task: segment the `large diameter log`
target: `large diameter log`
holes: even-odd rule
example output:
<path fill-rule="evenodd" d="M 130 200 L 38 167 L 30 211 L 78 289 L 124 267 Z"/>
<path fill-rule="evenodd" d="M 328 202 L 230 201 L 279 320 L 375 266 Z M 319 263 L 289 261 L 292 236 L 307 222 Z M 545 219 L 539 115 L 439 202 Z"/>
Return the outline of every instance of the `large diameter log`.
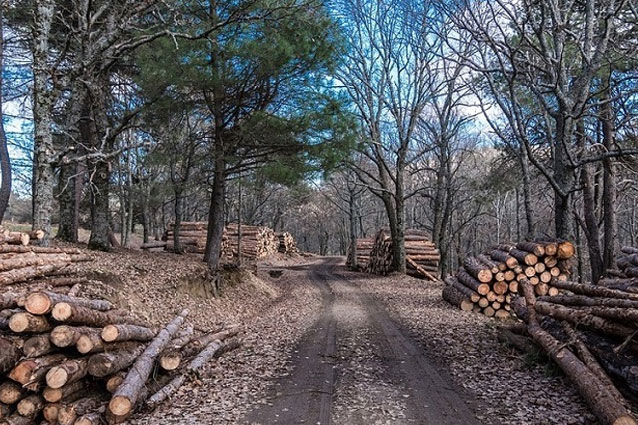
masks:
<path fill-rule="evenodd" d="M 109 325 L 105 326 L 101 333 L 101 337 L 105 342 L 128 341 L 132 340 L 137 341 L 149 341 L 153 339 L 155 335 L 155 331 L 149 328 L 141 326 L 126 324 L 121 324 L 117 325 Z"/>
<path fill-rule="evenodd" d="M 106 311 L 110 310 L 114 307 L 113 304 L 105 300 L 94 300 L 69 296 L 48 291 L 42 291 L 40 292 L 35 292 L 30 294 L 26 299 L 24 308 L 30 313 L 38 315 L 46 314 L 51 312 L 55 304 L 64 302 L 73 304 L 95 310 Z"/>
<path fill-rule="evenodd" d="M 168 324 L 165 328 L 161 330 L 135 362 L 124 381 L 113 395 L 108 407 L 109 411 L 116 416 L 121 416 L 129 414 L 132 410 L 139 396 L 141 390 L 144 386 L 152 370 L 155 359 L 168 344 L 173 336 L 179 329 L 188 313 L 188 311 L 184 310 Z"/>
<path fill-rule="evenodd" d="M 548 353 L 576 386 L 588 405 L 604 425 L 637 425 L 637 423 L 625 406 L 615 397 L 613 392 L 584 364 L 563 344 L 542 328 L 538 322 L 535 309 L 536 300 L 531 287 L 528 282 L 523 281 L 521 286 L 528 309 L 528 330 L 533 339 Z"/>
<path fill-rule="evenodd" d="M 20 333 L 24 332 L 33 333 L 39 333 L 46 332 L 52 329 L 52 326 L 44 316 L 38 316 L 25 312 L 13 314 L 9 320 L 9 327 L 13 332 Z"/>
<path fill-rule="evenodd" d="M 475 257 L 469 257 L 465 259 L 463 264 L 466 271 L 472 276 L 482 283 L 487 283 L 491 281 L 493 276 L 491 270 L 478 261 Z"/>
<path fill-rule="evenodd" d="M 541 257 L 545 255 L 545 247 L 543 244 L 534 242 L 528 242 L 524 241 L 526 242 L 521 242 L 517 243 L 516 248 L 520 250 L 525 251 L 532 253 L 538 257 Z"/>
<path fill-rule="evenodd" d="M 6 271 L 0 273 L 0 285 L 8 285 L 25 281 L 33 278 L 45 276 L 53 273 L 67 266 L 70 262 L 61 262 L 59 263 L 42 265 L 40 266 L 32 266 Z"/>
<path fill-rule="evenodd" d="M 141 355 L 144 350 L 144 345 L 139 345 L 135 347 L 130 347 L 107 353 L 100 353 L 92 355 L 89 359 L 88 371 L 91 376 L 98 377 L 105 377 L 127 368 L 134 363 L 137 358 Z"/>
<path fill-rule="evenodd" d="M 505 263 L 508 268 L 512 269 L 518 265 L 518 260 L 507 253 L 507 252 L 499 250 L 493 250 L 488 254 L 493 260 Z"/>
<path fill-rule="evenodd" d="M 130 316 L 124 312 L 116 310 L 104 311 L 95 310 L 65 302 L 55 304 L 51 314 L 55 320 L 71 324 L 80 324 L 88 326 L 103 327 L 112 324 L 128 323 L 133 324 L 140 324 L 140 321 Z"/>
<path fill-rule="evenodd" d="M 569 259 L 573 257 L 575 253 L 575 249 L 574 245 L 570 242 L 566 241 L 562 241 L 558 243 L 558 246 L 556 256 L 560 259 Z"/>
<path fill-rule="evenodd" d="M 11 379 L 24 385 L 27 385 L 43 379 L 47 372 L 53 367 L 65 360 L 65 356 L 61 354 L 53 354 L 33 359 L 26 359 L 19 362 L 10 372 L 8 376 Z"/>
<path fill-rule="evenodd" d="M 177 369 L 181 363 L 182 356 L 180 350 L 193 339 L 193 333 L 194 331 L 192 326 L 188 326 L 178 335 L 172 340 L 161 354 L 159 360 L 160 367 L 165 370 L 169 371 Z"/>
<path fill-rule="evenodd" d="M 78 358 L 80 359 L 67 360 L 61 363 L 57 366 L 52 367 L 46 374 L 46 382 L 49 388 L 58 389 L 66 385 L 79 381 L 87 375 L 88 367 L 88 358 Z"/>
<path fill-rule="evenodd" d="M 538 261 L 538 257 L 534 254 L 526 251 L 522 251 L 517 249 L 513 249 L 509 251 L 509 254 L 517 259 L 521 263 L 530 266 L 534 266 Z"/>
<path fill-rule="evenodd" d="M 22 355 L 21 350 L 15 345 L 13 341 L 7 338 L 0 337 L 0 373 L 4 373 L 8 371 L 13 368 Z"/>
<path fill-rule="evenodd" d="M 474 305 L 474 303 L 470 300 L 462 293 L 457 289 L 450 285 L 445 285 L 442 293 L 443 299 L 454 306 L 459 308 L 464 311 L 471 311 Z"/>

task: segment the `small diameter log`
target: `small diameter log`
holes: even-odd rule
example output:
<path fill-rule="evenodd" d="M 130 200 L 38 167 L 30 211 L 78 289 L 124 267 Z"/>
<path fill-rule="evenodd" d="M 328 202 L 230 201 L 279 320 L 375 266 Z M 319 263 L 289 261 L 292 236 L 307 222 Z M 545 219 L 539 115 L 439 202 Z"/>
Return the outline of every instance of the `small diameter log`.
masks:
<path fill-rule="evenodd" d="M 503 281 L 499 281 L 494 283 L 493 287 L 493 291 L 498 295 L 500 295 L 505 294 L 508 290 L 509 286 L 507 282 Z"/>
<path fill-rule="evenodd" d="M 466 271 L 477 280 L 482 283 L 487 283 L 491 281 L 493 277 L 493 275 L 490 269 L 484 265 L 477 259 L 473 257 L 469 257 L 465 259 L 463 264 Z"/>
<path fill-rule="evenodd" d="M 546 254 L 544 245 L 539 243 L 531 242 L 519 242 L 516 246 L 518 249 L 532 253 L 538 257 L 542 257 Z"/>
<path fill-rule="evenodd" d="M 182 356 L 180 350 L 193 339 L 193 327 L 189 325 L 181 332 L 181 335 L 177 335 L 169 344 L 161 354 L 159 360 L 160 367 L 165 370 L 169 371 L 177 369 L 181 363 Z"/>
<path fill-rule="evenodd" d="M 493 250 L 488 254 L 493 260 L 505 263 L 508 268 L 512 269 L 519 264 L 518 260 L 507 253 L 507 252 L 499 250 Z"/>
<path fill-rule="evenodd" d="M 81 398 L 73 402 L 64 404 L 60 407 L 57 418 L 59 425 L 73 425 L 78 417 L 80 416 L 98 411 L 102 407 L 104 403 L 100 398 L 90 397 L 84 397 L 86 398 Z"/>
<path fill-rule="evenodd" d="M 223 342 L 219 340 L 214 340 L 207 345 L 189 364 L 184 373 L 176 377 L 161 389 L 150 397 L 147 401 L 147 406 L 154 408 L 173 394 L 181 387 L 188 377 L 190 375 L 197 374 L 202 367 L 209 362 L 212 357 L 224 346 Z M 447 286 L 447 288 L 454 288 Z"/>
<path fill-rule="evenodd" d="M 38 394 L 33 394 L 26 397 L 20 401 L 17 405 L 17 410 L 20 415 L 30 417 L 34 416 L 42 410 L 44 406 L 44 399 Z"/>
<path fill-rule="evenodd" d="M 33 292 L 26 298 L 25 305 L 25 309 L 30 313 L 38 315 L 47 314 L 51 312 L 55 304 L 60 303 L 69 303 L 94 310 L 102 311 L 106 311 L 110 310 L 114 307 L 113 304 L 105 300 L 94 300 L 70 296 L 48 291 Z"/>
<path fill-rule="evenodd" d="M 485 295 L 489 292 L 490 288 L 489 283 L 482 283 L 469 274 L 466 270 L 462 268 L 458 272 L 456 278 L 462 283 L 466 286 L 475 291 L 480 295 Z"/>
<path fill-rule="evenodd" d="M 600 381 L 596 375 L 573 353 L 563 344 L 542 328 L 538 322 L 535 306 L 536 302 L 532 289 L 528 282 L 522 282 L 522 288 L 528 308 L 528 331 L 533 338 L 552 358 L 561 368 L 578 389 L 580 393 L 603 425 L 636 425 L 637 423 L 622 402 L 614 396 L 614 392 L 607 387 L 606 383 Z"/>
<path fill-rule="evenodd" d="M 79 381 L 87 375 L 88 371 L 88 358 L 78 358 L 80 359 L 67 360 L 49 370 L 46 375 L 46 382 L 48 387 L 55 389 L 59 389 L 66 385 Z"/>
<path fill-rule="evenodd" d="M 102 413 L 96 412 L 92 413 L 86 414 L 82 416 L 75 421 L 74 425 L 98 425 L 102 423 L 102 417 L 103 417 Z"/>
<path fill-rule="evenodd" d="M 144 350 L 143 344 L 136 347 L 130 347 L 107 353 L 100 353 L 92 355 L 89 359 L 88 371 L 91 376 L 98 377 L 104 377 L 113 374 L 131 366 Z"/>
<path fill-rule="evenodd" d="M 444 300 L 453 305 L 459 308 L 464 311 L 471 311 L 474 305 L 474 303 L 462 293 L 454 287 L 449 285 L 445 285 L 442 294 Z"/>
<path fill-rule="evenodd" d="M 75 345 L 80 337 L 84 334 L 93 333 L 99 334 L 101 330 L 97 328 L 85 327 L 75 327 L 66 325 L 62 325 L 54 328 L 50 333 L 49 337 L 54 346 L 63 348 Z"/>
<path fill-rule="evenodd" d="M 80 324 L 88 326 L 103 327 L 112 324 L 128 323 L 133 324 L 139 324 L 139 320 L 131 317 L 124 312 L 116 310 L 104 311 L 93 310 L 88 308 L 65 302 L 55 304 L 51 314 L 54 319 L 60 322 L 65 322 L 69 324 Z"/>
<path fill-rule="evenodd" d="M 41 335 L 36 335 L 26 340 L 23 347 L 23 352 L 26 357 L 30 358 L 39 357 L 49 353 L 55 350 L 50 341 L 49 334 L 39 334 Z"/>
<path fill-rule="evenodd" d="M 17 383 L 12 381 L 4 381 L 0 386 L 0 402 L 4 404 L 11 405 L 16 403 L 26 395 L 27 390 Z"/>
<path fill-rule="evenodd" d="M 560 296 L 538 298 L 537 301 L 541 301 L 564 305 L 567 306 L 593 306 L 610 307 L 634 309 L 638 309 L 638 300 L 632 300 L 612 298 L 593 297 L 581 295 L 558 295 Z"/>
<path fill-rule="evenodd" d="M 67 266 L 70 262 L 62 262 L 64 263 L 51 264 L 36 266 L 32 266 L 6 271 L 0 273 L 0 285 L 8 285 L 25 281 L 36 277 L 40 277 L 48 275 L 60 270 Z"/>
<path fill-rule="evenodd" d="M 50 424 L 54 424 L 57 423 L 57 420 L 59 409 L 62 406 L 58 403 L 47 403 L 44 407 L 42 413 L 43 411 L 43 416 L 46 421 Z"/>
<path fill-rule="evenodd" d="M 13 314 L 9 320 L 9 327 L 13 332 L 20 333 L 24 332 L 33 333 L 41 333 L 46 332 L 52 329 L 52 326 L 44 316 L 38 316 L 25 312 Z"/>
<path fill-rule="evenodd" d="M 188 313 L 188 310 L 184 310 L 168 324 L 165 328 L 161 330 L 135 362 L 124 381 L 113 395 L 112 399 L 109 403 L 108 409 L 114 416 L 122 416 L 130 414 L 135 405 L 141 390 L 144 386 L 152 370 L 155 358 L 157 357 L 170 341 L 172 337 L 179 329 Z"/>
<path fill-rule="evenodd" d="M 56 388 L 46 387 L 43 392 L 43 396 L 46 401 L 52 403 L 58 402 L 62 400 L 69 401 L 73 398 L 76 393 L 77 397 L 74 399 L 80 398 L 85 392 L 88 388 L 87 381 L 81 380 L 63 386 L 60 388 Z"/>
<path fill-rule="evenodd" d="M 149 341 L 153 339 L 155 335 L 155 331 L 149 328 L 141 326 L 126 324 L 121 324 L 117 325 L 108 325 L 104 327 L 101 333 L 101 337 L 105 342 L 128 341 L 132 340 L 137 341 Z"/>
<path fill-rule="evenodd" d="M 19 412 L 15 412 L 4 419 L 0 424 L 1 425 L 32 425 L 35 418 L 28 416 L 23 416 L 18 413 Z"/>
<path fill-rule="evenodd" d="M 535 309 L 537 313 L 546 315 L 558 320 L 564 320 L 576 324 L 589 327 L 600 331 L 606 334 L 614 335 L 623 337 L 627 337 L 634 334 L 636 330 L 632 328 L 596 316 L 589 312 L 582 309 L 575 309 L 556 304 L 553 304 L 541 301 L 537 301 L 535 305 Z M 596 307 L 586 307 L 589 309 Z"/>
<path fill-rule="evenodd" d="M 116 374 L 111 376 L 106 380 L 105 384 L 106 388 L 109 393 L 114 393 L 124 380 L 126 376 L 125 372 L 120 372 Z"/>
<path fill-rule="evenodd" d="M 21 350 L 15 345 L 13 341 L 7 338 L 0 337 L 0 373 L 4 373 L 8 371 L 13 368 L 18 361 L 22 355 Z"/>
<path fill-rule="evenodd" d="M 53 354 L 33 359 L 26 359 L 19 362 L 9 373 L 8 377 L 13 380 L 20 383 L 25 386 L 43 379 L 49 369 L 65 360 L 65 356 L 61 354 Z"/>
<path fill-rule="evenodd" d="M 455 277 L 450 276 L 445 279 L 445 283 L 450 286 L 452 286 L 460 292 L 474 303 L 480 299 L 480 295 L 476 292 L 463 284 Z"/>
<path fill-rule="evenodd" d="M 638 294 L 625 292 L 626 291 L 617 290 L 604 287 L 567 281 L 562 281 L 558 279 L 553 279 L 551 285 L 561 289 L 567 290 L 575 294 L 611 298 L 625 299 L 638 300 Z"/>
<path fill-rule="evenodd" d="M 210 343 L 216 340 L 220 340 L 222 341 L 235 336 L 239 334 L 240 330 L 239 326 L 233 326 L 218 332 L 212 332 L 204 335 L 192 341 L 186 345 L 184 347 L 181 351 L 183 357 L 190 357 L 195 355 L 205 348 Z"/>
<path fill-rule="evenodd" d="M 538 261 L 538 257 L 532 253 L 526 251 L 522 251 L 517 249 L 513 249 L 508 253 L 517 259 L 521 263 L 530 266 L 534 266 Z"/>

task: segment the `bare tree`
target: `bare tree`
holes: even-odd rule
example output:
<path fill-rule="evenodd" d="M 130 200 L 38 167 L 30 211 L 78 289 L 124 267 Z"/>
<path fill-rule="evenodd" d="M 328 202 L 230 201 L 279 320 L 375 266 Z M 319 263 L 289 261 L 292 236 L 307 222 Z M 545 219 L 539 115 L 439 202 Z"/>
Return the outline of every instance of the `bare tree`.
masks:
<path fill-rule="evenodd" d="M 4 116 L 2 112 L 3 98 L 3 82 L 4 60 L 4 30 L 3 26 L 4 20 L 3 12 L 5 8 L 5 1 L 0 1 L 0 169 L 2 181 L 0 187 L 0 223 L 2 223 L 3 218 L 7 209 L 11 192 L 12 181 L 11 164 L 8 149 L 7 139 L 4 127 Z"/>

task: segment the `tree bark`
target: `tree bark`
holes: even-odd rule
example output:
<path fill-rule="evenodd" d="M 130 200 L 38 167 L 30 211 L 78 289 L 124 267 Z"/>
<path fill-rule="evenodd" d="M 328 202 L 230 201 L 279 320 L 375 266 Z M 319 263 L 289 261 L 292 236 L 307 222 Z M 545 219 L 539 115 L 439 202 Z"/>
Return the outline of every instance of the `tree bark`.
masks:
<path fill-rule="evenodd" d="M 12 181 L 11 163 L 8 148 L 6 134 L 4 128 L 4 116 L 2 110 L 3 101 L 2 90 L 0 89 L 0 172 L 1 176 L 0 193 L 0 224 L 1 224 L 9 203 L 11 193 Z M 5 6 L 0 3 L 0 87 L 3 87 L 4 53 L 3 10 Z"/>
<path fill-rule="evenodd" d="M 110 251 L 111 247 L 109 239 L 110 228 L 109 219 L 109 190 L 110 186 L 109 182 L 110 174 L 109 165 L 107 162 L 99 160 L 92 164 L 94 171 L 91 194 L 91 216 L 92 220 L 91 231 L 89 242 L 89 248 L 104 251 Z"/>
<path fill-rule="evenodd" d="M 602 163 L 603 165 L 603 213 L 604 234 L 603 255 L 603 270 L 613 269 L 614 265 L 614 260 L 618 251 L 616 199 L 617 195 L 616 182 L 616 172 L 613 158 L 605 158 Z M 606 89 L 603 92 L 603 96 L 601 108 L 601 115 L 603 138 L 603 145 L 608 152 L 614 150 L 615 138 L 615 118 L 612 105 L 610 81 L 608 81 Z"/>

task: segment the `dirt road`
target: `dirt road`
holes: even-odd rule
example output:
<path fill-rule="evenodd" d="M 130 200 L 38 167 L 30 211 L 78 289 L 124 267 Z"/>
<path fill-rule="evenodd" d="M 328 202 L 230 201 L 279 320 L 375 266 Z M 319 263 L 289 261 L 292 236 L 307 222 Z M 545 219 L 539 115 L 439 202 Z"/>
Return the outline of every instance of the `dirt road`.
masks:
<path fill-rule="evenodd" d="M 463 396 L 463 391 L 453 383 L 444 371 L 438 370 L 419 344 L 407 336 L 382 307 L 360 290 L 358 286 L 339 275 L 336 270 L 342 258 L 325 258 L 305 267 L 309 276 L 322 293 L 323 307 L 315 324 L 302 339 L 292 359 L 292 373 L 278 381 L 268 398 L 268 402 L 247 415 L 244 422 L 254 424 L 353 424 L 418 424 L 441 425 L 471 425 L 480 423 L 474 417 L 472 406 Z"/>

